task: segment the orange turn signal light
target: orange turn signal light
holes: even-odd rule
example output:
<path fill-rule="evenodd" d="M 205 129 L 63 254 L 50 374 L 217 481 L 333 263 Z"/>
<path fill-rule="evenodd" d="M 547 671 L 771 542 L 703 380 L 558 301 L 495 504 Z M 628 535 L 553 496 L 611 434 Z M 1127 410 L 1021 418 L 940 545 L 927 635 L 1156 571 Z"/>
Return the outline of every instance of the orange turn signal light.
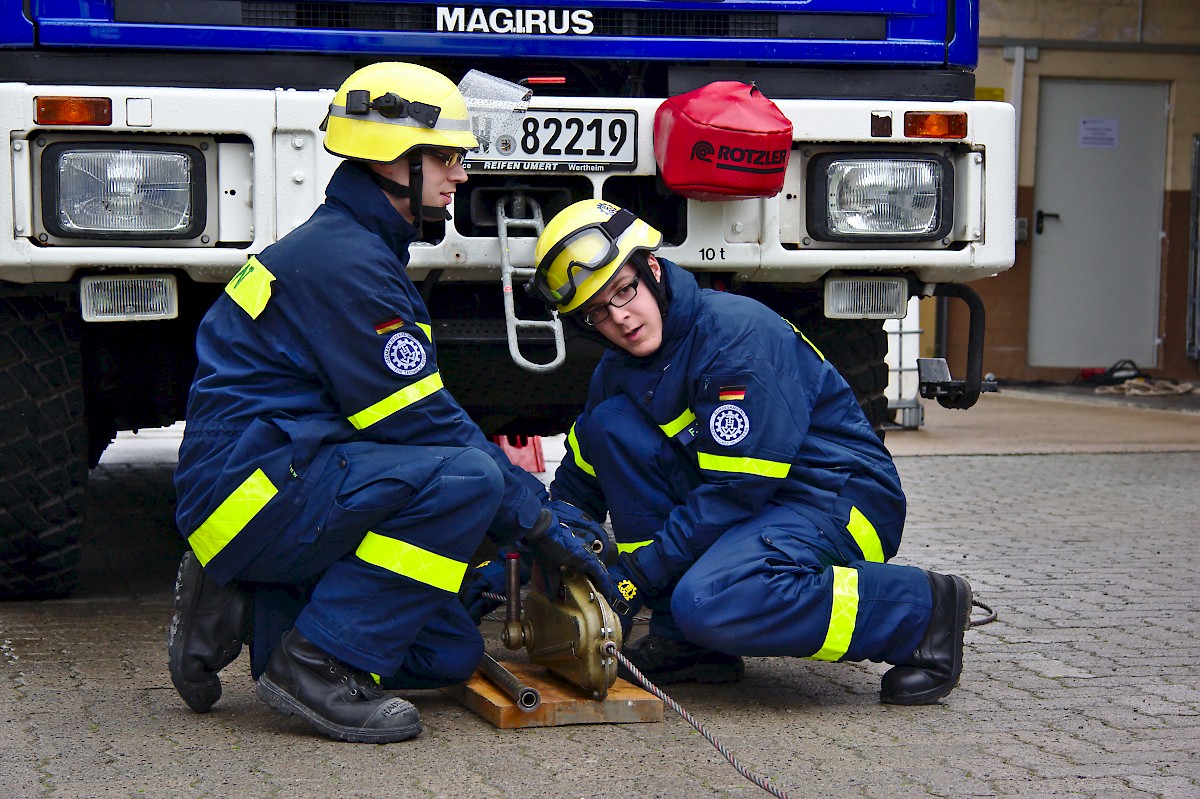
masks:
<path fill-rule="evenodd" d="M 904 112 L 904 136 L 910 138 L 962 139 L 967 136 L 967 114 L 963 112 Z"/>
<path fill-rule="evenodd" d="M 37 96 L 35 100 L 35 122 L 41 125 L 80 125 L 107 126 L 112 124 L 112 99 L 105 97 L 46 96 Z"/>

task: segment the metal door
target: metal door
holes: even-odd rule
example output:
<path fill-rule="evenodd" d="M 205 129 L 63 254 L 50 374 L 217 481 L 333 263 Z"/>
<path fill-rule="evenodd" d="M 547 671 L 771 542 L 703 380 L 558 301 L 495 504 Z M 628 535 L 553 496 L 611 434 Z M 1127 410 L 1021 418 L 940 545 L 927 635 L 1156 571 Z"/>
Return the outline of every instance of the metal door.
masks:
<path fill-rule="evenodd" d="M 1130 358 L 1140 366 L 1155 366 L 1159 359 L 1159 296 L 1168 91 L 1167 84 L 1153 83 L 1043 79 L 1040 88 L 1034 204 L 1028 362 L 1033 366 L 1062 367 L 1106 366 Z"/>

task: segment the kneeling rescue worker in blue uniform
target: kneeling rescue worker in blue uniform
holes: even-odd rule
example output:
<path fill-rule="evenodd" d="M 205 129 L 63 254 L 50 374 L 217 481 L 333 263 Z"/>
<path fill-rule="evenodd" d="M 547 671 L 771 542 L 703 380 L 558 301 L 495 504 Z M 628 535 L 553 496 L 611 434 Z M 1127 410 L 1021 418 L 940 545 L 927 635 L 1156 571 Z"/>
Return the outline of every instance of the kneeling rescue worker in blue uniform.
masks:
<path fill-rule="evenodd" d="M 603 565 L 558 517 L 542 485 L 489 442 L 442 385 L 426 304 L 405 271 L 422 219 L 446 219 L 457 186 L 466 180 L 463 155 L 477 145 L 464 98 L 453 83 L 437 72 L 412 64 L 380 63 L 355 71 L 334 95 L 325 124 L 325 148 L 344 159 L 328 184 L 326 200 L 308 221 L 252 259 L 234 276 L 199 328 L 198 364 L 176 476 L 178 524 L 190 547 L 180 563 L 168 648 L 171 680 L 188 705 L 200 713 L 209 710 L 222 693 L 218 674 L 249 641 L 257 695 L 277 711 L 301 717 L 322 735 L 339 740 L 381 743 L 408 739 L 422 731 L 416 708 L 382 688 L 429 688 L 464 681 L 484 652 L 480 632 L 457 598 L 470 559 L 486 535 L 501 546 L 521 538 L 543 565 L 581 570 L 608 591 Z"/>
<path fill-rule="evenodd" d="M 604 201 L 588 200 L 569 206 L 548 223 L 536 244 L 533 289 L 559 314 L 611 345 L 592 376 L 587 403 L 567 437 L 568 450 L 551 486 L 551 495 L 611 523 L 622 555 L 608 571 L 616 590 L 614 606 L 627 626 L 643 605 L 652 611 L 648 634 L 624 647 L 626 658 L 654 682 L 733 681 L 743 674 L 742 656 L 793 656 L 832 661 L 880 661 L 895 665 L 882 677 L 881 700 L 897 704 L 931 704 L 952 691 L 961 676 L 964 630 L 969 626 L 972 592 L 964 578 L 888 563 L 900 545 L 906 502 L 892 459 L 861 410 L 847 383 L 808 339 L 788 321 L 753 299 L 700 288 L 691 273 L 653 254 L 663 236 L 634 214 Z"/>

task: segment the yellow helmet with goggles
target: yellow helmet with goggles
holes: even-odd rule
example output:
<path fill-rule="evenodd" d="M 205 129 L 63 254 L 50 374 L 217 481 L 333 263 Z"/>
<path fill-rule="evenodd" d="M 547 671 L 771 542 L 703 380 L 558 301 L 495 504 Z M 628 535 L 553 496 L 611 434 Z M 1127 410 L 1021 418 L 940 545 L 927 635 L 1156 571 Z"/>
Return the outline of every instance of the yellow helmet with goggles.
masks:
<path fill-rule="evenodd" d="M 478 147 L 467 105 L 457 86 L 442 74 L 420 65 L 396 62 L 383 62 L 361 68 L 347 78 L 335 94 L 323 125 L 325 149 L 335 155 L 348 159 L 389 164 L 416 148 L 441 148 L 451 150 L 470 150 Z"/>
<path fill-rule="evenodd" d="M 537 241 L 535 249 L 536 270 L 532 282 L 533 291 L 561 314 L 568 314 L 577 310 L 605 288 L 620 268 L 637 252 L 656 250 L 662 243 L 662 234 L 629 211 L 606 201 L 592 199 L 574 203 L 556 215 L 545 227 Z"/>

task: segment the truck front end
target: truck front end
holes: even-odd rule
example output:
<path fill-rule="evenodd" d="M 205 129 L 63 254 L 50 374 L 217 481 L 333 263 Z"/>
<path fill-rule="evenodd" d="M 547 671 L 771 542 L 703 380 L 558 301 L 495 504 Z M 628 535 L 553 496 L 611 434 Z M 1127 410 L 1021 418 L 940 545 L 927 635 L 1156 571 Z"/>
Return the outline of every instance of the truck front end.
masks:
<path fill-rule="evenodd" d="M 511 322 L 544 313 L 503 271 L 531 266 L 538 222 L 579 199 L 604 198 L 638 212 L 665 234 L 660 254 L 692 269 L 705 285 L 754 296 L 827 341 L 825 351 L 848 378 L 877 426 L 887 413 L 884 317 L 901 315 L 910 296 L 996 274 L 1014 262 L 1015 179 L 1013 113 L 1009 105 L 974 101 L 977 11 L 972 0 L 598 0 L 592 3 L 248 2 L 213 0 L 166 5 L 136 0 L 36 0 L 0 13 L 0 116 L 8 123 L 0 165 L 0 337 L 4 367 L 22 387 L 0 409 L 30 422 L 8 432 L 10 449 L 34 459 L 11 469 L 4 485 L 19 493 L 59 497 L 62 512 L 30 508 L 13 529 L 78 531 L 84 472 L 116 432 L 181 420 L 194 364 L 194 331 L 204 311 L 246 259 L 302 223 L 320 201 L 336 160 L 322 150 L 319 126 L 335 87 L 356 67 L 380 59 L 420 62 L 457 79 L 473 68 L 534 88 L 532 105 L 510 129 L 490 131 L 445 226 L 431 226 L 409 269 L 428 302 L 446 383 L 489 433 L 546 434 L 564 430 L 579 407 L 596 351 L 584 340 L 567 338 L 565 362 L 555 372 L 535 369 L 556 359 L 555 337 L 540 327 L 511 344 L 533 372 L 510 359 Z M 663 100 L 718 80 L 752 82 L 788 117 L 793 131 L 782 191 L 772 197 L 720 202 L 689 200 L 665 188 L 655 159 L 653 119 Z M 61 563 L 16 592 L 58 591 L 72 572 L 69 550 Z M 39 486 L 40 458 L 67 465 L 49 487 Z M 61 434 L 61 445 L 47 449 L 48 429 Z M 730 151 L 730 166 L 757 154 Z"/>

